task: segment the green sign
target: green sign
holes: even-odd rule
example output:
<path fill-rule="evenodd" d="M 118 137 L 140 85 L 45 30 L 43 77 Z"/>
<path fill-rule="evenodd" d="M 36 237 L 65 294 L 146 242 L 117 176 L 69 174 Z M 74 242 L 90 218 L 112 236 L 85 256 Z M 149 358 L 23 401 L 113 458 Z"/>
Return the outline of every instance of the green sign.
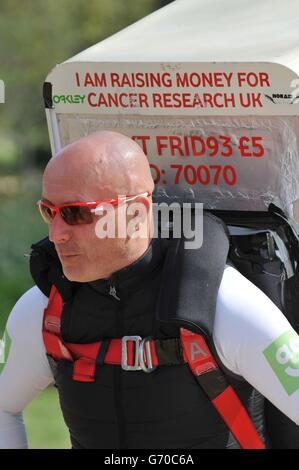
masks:
<path fill-rule="evenodd" d="M 276 339 L 271 345 L 266 348 L 263 352 L 272 369 L 288 395 L 292 395 L 299 387 L 299 337 L 293 329 L 287 331 Z"/>

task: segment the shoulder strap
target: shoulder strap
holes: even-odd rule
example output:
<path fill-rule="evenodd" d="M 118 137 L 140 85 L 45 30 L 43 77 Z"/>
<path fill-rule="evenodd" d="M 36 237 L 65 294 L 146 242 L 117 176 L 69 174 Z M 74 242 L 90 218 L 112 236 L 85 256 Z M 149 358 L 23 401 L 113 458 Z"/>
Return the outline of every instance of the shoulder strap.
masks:
<path fill-rule="evenodd" d="M 49 297 L 47 308 L 45 309 L 44 320 L 44 329 L 55 334 L 60 335 L 61 319 L 63 304 L 62 298 L 55 285 L 52 285 Z"/>
<path fill-rule="evenodd" d="M 196 334 L 185 329 L 181 328 L 180 333 L 181 342 L 184 356 L 197 381 L 214 406 L 221 416 L 242 449 L 264 449 L 265 446 L 257 432 L 246 410 L 234 390 L 228 383 L 223 373 L 218 366 L 209 349 L 203 336 Z"/>
<path fill-rule="evenodd" d="M 203 218 L 203 242 L 200 249 L 185 249 L 184 238 L 170 240 L 164 263 L 160 291 L 156 307 L 156 317 L 161 322 L 174 322 L 179 325 L 209 336 L 212 334 L 216 307 L 217 296 L 227 259 L 229 248 L 229 241 L 227 228 L 223 222 L 211 214 L 206 213 Z"/>
<path fill-rule="evenodd" d="M 60 329 L 62 309 L 63 305 L 62 298 L 57 289 L 53 284 L 50 292 L 49 301 L 44 313 L 43 326 L 43 338 L 47 354 L 56 359 L 63 359 L 72 360 L 72 357 L 70 353 L 63 343 L 60 337 Z"/>

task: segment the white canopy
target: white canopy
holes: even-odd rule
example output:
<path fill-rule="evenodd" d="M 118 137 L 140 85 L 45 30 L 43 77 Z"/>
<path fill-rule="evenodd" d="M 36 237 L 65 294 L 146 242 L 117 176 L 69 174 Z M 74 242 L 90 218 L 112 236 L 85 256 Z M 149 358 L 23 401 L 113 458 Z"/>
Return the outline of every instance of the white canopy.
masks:
<path fill-rule="evenodd" d="M 109 129 L 124 133 L 138 142 L 147 153 L 155 181 L 158 196 L 183 201 L 202 201 L 207 207 L 221 209 L 265 210 L 272 201 L 291 215 L 293 203 L 299 198 L 299 27 L 298 0 L 177 0 L 109 38 L 93 46 L 54 68 L 46 80 L 44 93 L 49 130 L 53 154 L 69 143 L 96 130 Z"/>
<path fill-rule="evenodd" d="M 144 18 L 116 34 L 76 55 L 65 62 L 125 62 L 146 61 L 203 62 L 268 62 L 280 64 L 291 69 L 299 76 L 299 19 L 298 0 L 177 0 Z"/>

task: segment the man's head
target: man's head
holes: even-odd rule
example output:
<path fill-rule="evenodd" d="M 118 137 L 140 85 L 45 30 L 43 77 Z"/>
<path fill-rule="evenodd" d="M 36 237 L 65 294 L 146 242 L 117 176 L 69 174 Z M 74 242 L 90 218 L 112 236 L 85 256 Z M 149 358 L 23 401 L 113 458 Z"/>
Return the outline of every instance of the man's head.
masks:
<path fill-rule="evenodd" d="M 119 212 L 127 209 L 131 205 L 137 202 L 145 209 L 138 219 L 131 215 L 127 215 L 127 222 L 135 221 L 137 231 L 144 227 L 148 227 L 147 236 L 139 237 L 129 236 L 100 238 L 97 234 L 97 225 L 101 216 L 94 215 L 92 223 L 79 225 L 68 225 L 57 213 L 49 226 L 49 238 L 54 244 L 62 265 L 65 276 L 71 281 L 87 282 L 103 278 L 109 278 L 112 273 L 130 264 L 140 257 L 148 247 L 152 234 L 152 215 L 151 198 L 139 194 L 153 191 L 154 186 L 147 158 L 139 146 L 133 141 L 124 135 L 113 132 L 104 131 L 94 133 L 67 146 L 49 161 L 43 176 L 43 190 L 42 199 L 51 204 L 56 205 L 72 202 L 83 202 L 104 201 L 126 195 L 137 196 L 132 200 L 115 207 L 109 217 L 118 219 Z"/>

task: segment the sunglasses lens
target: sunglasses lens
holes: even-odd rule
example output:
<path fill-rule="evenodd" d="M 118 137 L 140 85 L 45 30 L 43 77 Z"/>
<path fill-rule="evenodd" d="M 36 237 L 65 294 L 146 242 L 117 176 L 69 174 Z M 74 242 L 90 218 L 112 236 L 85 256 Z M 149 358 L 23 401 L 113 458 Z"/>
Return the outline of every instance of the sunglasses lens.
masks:
<path fill-rule="evenodd" d="M 75 206 L 67 206 L 63 207 L 60 209 L 60 213 L 63 219 L 67 224 L 72 225 L 89 224 L 93 222 L 93 216 L 88 207 L 73 205 Z"/>
<path fill-rule="evenodd" d="M 38 203 L 39 210 L 42 217 L 44 221 L 48 224 L 53 220 L 53 217 L 51 209 L 45 205 L 41 203 L 39 205 Z"/>

